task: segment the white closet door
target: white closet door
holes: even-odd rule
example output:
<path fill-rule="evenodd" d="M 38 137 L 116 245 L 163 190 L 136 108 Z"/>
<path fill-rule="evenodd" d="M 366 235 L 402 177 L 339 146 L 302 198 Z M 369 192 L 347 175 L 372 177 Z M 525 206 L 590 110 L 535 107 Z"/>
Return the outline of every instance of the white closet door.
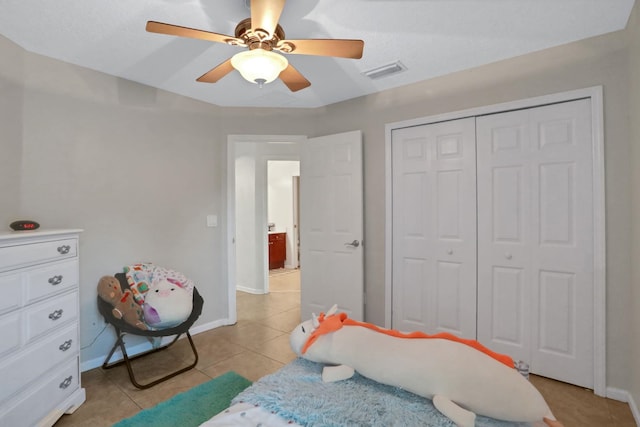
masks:
<path fill-rule="evenodd" d="M 392 327 L 400 330 L 432 333 L 444 331 L 468 338 L 476 338 L 476 217 L 475 160 L 475 118 L 467 118 L 453 121 L 394 130 L 392 136 L 393 211 L 392 276 Z"/>
<path fill-rule="evenodd" d="M 478 340 L 493 349 L 529 363 L 532 372 L 589 388 L 593 387 L 593 214 L 591 108 L 588 99 L 523 110 L 485 116 L 477 118 L 478 212 Z"/>

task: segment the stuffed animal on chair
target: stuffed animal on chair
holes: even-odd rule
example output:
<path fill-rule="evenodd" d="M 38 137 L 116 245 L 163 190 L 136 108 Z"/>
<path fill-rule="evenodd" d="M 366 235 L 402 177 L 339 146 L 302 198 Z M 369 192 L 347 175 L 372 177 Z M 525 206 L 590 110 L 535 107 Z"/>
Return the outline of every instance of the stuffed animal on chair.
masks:
<path fill-rule="evenodd" d="M 460 339 L 450 334 L 439 334 L 431 336 L 418 332 L 407 334 L 348 319 L 345 313 L 336 314 L 337 306 L 327 312 L 302 323 L 291 333 L 290 341 L 293 351 L 299 356 L 312 361 L 329 365 L 323 368 L 322 379 L 327 382 L 349 379 L 356 372 L 377 382 L 402 388 L 418 395 L 431 399 L 435 407 L 459 427 L 474 427 L 477 414 L 505 421 L 538 423 L 544 421 L 549 427 L 561 427 L 538 390 L 515 369 L 513 361 L 510 357 L 492 352 L 476 341 Z"/>
<path fill-rule="evenodd" d="M 97 289 L 98 295 L 105 301 L 109 303 L 114 307 L 112 313 L 115 318 L 122 319 L 127 323 L 141 330 L 149 329 L 143 320 L 143 311 L 141 306 L 135 302 L 131 291 L 127 291 L 123 292 L 119 282 L 114 276 L 104 276 L 99 281 Z"/>
<path fill-rule="evenodd" d="M 147 292 L 143 306 L 144 316 L 145 320 L 150 327 L 157 329 L 161 329 L 176 326 L 185 321 L 192 312 L 193 304 L 192 294 L 181 286 L 179 282 L 169 278 L 164 278 L 152 284 Z"/>

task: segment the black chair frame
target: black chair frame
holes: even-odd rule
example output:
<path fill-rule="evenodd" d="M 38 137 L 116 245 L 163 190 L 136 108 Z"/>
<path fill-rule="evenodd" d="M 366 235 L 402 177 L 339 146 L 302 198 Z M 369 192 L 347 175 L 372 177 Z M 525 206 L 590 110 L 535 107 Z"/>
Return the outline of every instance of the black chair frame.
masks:
<path fill-rule="evenodd" d="M 98 308 L 105 321 L 114 327 L 116 334 L 116 341 L 102 365 L 102 369 L 108 369 L 125 364 L 132 384 L 139 389 L 146 389 L 172 378 L 195 367 L 198 361 L 198 354 L 189 330 L 201 314 L 203 305 L 203 300 L 195 287 L 193 293 L 193 308 L 191 314 L 183 323 L 171 328 L 155 330 L 141 330 L 112 315 L 112 305 L 98 297 Z M 184 333 L 188 339 L 195 359 L 190 365 L 173 371 L 162 377 L 146 383 L 140 383 L 136 378 L 132 366 L 131 361 L 166 349 L 173 345 Z M 126 334 L 148 337 L 167 337 L 176 335 L 172 341 L 160 347 L 131 356 L 127 353 L 124 340 Z M 114 274 L 124 291 L 130 289 L 124 273 Z M 119 347 L 123 356 L 121 360 L 110 363 L 112 356 Z"/>

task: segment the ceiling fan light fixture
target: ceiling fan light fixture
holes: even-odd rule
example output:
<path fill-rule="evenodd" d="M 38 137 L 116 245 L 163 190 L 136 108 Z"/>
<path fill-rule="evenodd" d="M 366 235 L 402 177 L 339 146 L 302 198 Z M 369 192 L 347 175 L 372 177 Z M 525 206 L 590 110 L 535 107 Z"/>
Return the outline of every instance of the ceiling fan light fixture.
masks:
<path fill-rule="evenodd" d="M 261 87 L 265 84 L 269 83 L 276 79 L 280 74 L 288 65 L 288 60 L 283 56 L 273 52 L 260 48 L 250 50 L 241 52 L 234 55 L 231 59 L 231 64 L 247 81 L 257 84 Z"/>

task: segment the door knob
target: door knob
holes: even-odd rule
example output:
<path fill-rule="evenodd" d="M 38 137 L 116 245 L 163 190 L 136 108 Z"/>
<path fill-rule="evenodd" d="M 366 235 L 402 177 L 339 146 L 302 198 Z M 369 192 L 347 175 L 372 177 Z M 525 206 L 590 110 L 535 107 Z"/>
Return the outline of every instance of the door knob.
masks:
<path fill-rule="evenodd" d="M 506 254 L 505 252 L 505 258 L 508 259 L 512 259 L 512 254 L 507 252 Z"/>
<path fill-rule="evenodd" d="M 354 241 L 345 243 L 345 246 L 350 246 L 355 248 L 359 247 L 360 243 L 358 240 L 352 240 Z"/>
<path fill-rule="evenodd" d="M 451 255 L 453 254 L 453 250 L 452 249 L 448 249 L 447 252 L 447 254 Z"/>

